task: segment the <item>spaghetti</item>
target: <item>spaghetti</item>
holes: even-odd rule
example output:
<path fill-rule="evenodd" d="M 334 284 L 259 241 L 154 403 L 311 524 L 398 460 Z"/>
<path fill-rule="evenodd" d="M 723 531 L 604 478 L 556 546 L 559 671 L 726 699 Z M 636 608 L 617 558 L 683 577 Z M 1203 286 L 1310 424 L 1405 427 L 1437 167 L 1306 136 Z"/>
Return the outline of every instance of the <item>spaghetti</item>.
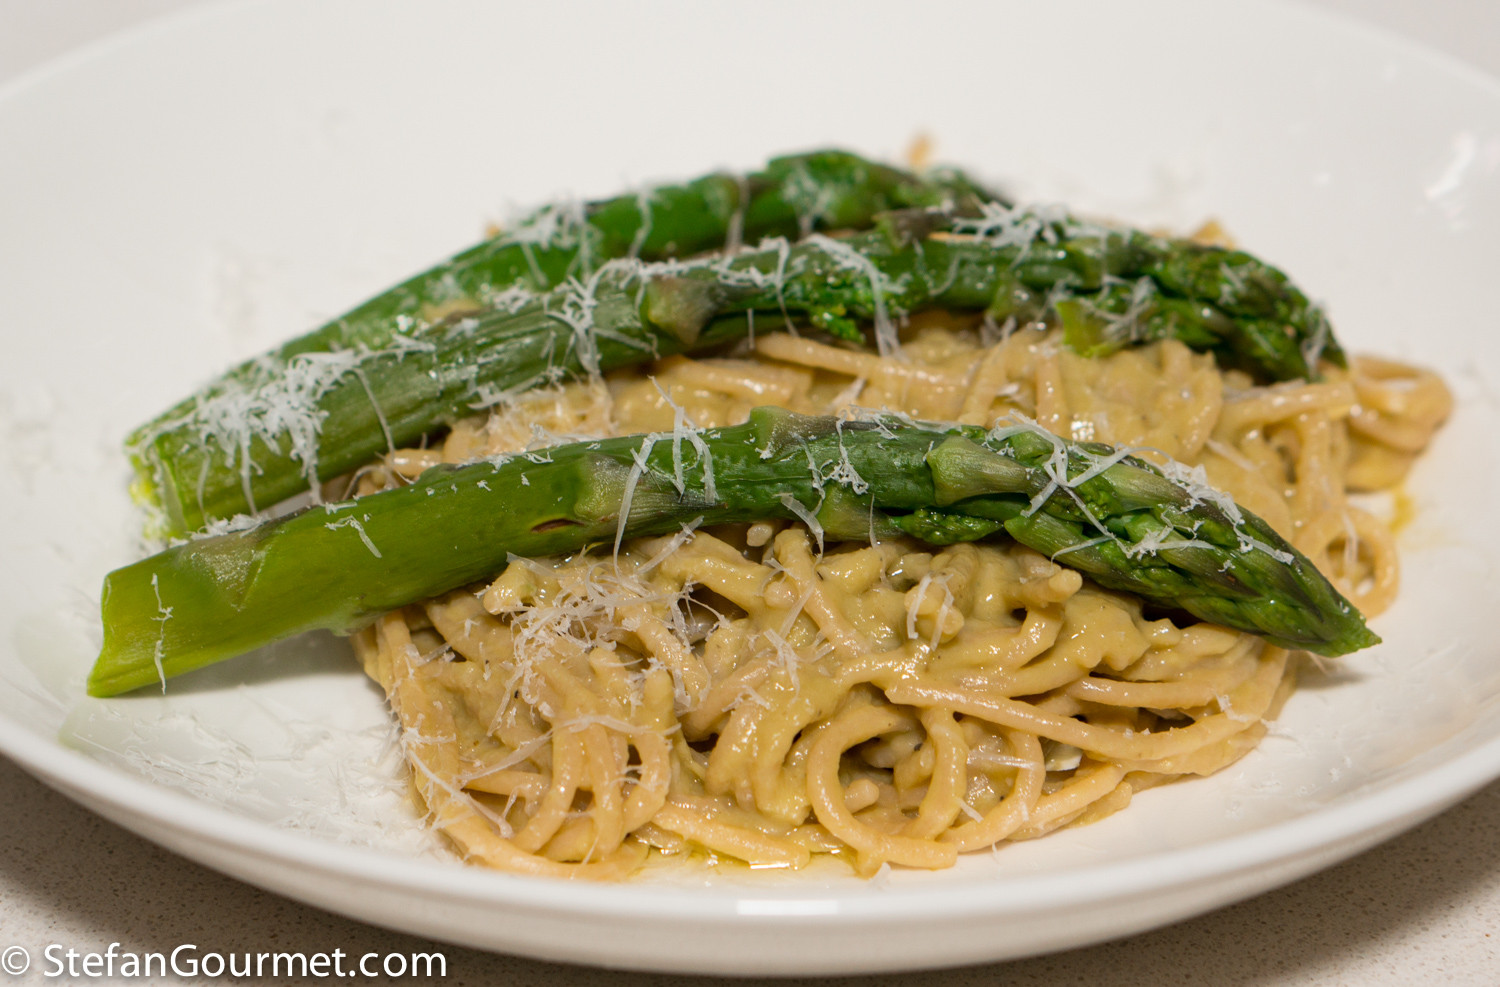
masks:
<path fill-rule="evenodd" d="M 434 823 L 468 860 L 515 873 L 620 879 L 652 853 L 724 855 L 756 867 L 800 867 L 817 854 L 837 854 L 866 876 L 883 866 L 950 867 L 961 853 L 1092 821 L 1124 808 L 1137 791 L 1178 777 L 1214 773 L 1254 748 L 1294 683 L 1289 654 L 1250 635 L 1152 613 L 1030 549 L 997 541 L 935 548 L 899 537 L 859 546 L 827 544 L 803 524 L 776 522 L 683 531 L 562 559 L 513 559 L 497 579 L 388 614 L 354 637 L 358 654 L 399 718 L 415 789 Z M 1055 331 L 928 314 L 911 318 L 898 352 L 883 357 L 789 334 L 762 335 L 732 358 L 662 360 L 651 369 L 537 391 L 453 427 L 439 446 L 396 452 L 356 478 L 361 493 L 400 483 L 436 463 L 546 446 L 563 438 L 734 424 L 759 404 L 824 415 L 866 406 L 983 426 L 1018 413 L 1069 439 L 1112 443 L 1229 492 L 1304 551 L 1368 615 L 1386 608 L 1397 590 L 1398 566 L 1390 525 L 1350 501 L 1350 493 L 1393 489 L 1450 409 L 1448 391 L 1435 375 L 1387 360 L 1354 359 L 1348 371 L 1325 365 L 1322 380 L 1260 386 L 1171 340 L 1088 359 L 1067 349 Z"/>

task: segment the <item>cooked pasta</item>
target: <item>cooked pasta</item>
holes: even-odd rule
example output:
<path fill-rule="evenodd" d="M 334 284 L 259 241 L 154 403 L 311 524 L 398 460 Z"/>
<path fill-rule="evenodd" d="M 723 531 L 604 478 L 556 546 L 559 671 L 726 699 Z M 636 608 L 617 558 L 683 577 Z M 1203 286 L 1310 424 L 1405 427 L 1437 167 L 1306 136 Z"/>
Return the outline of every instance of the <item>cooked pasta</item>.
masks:
<path fill-rule="evenodd" d="M 867 876 L 885 864 L 946 868 L 962 853 L 1099 819 L 1126 806 L 1136 792 L 1176 777 L 1214 773 L 1252 749 L 1292 687 L 1295 661 L 1254 636 L 1158 614 L 1029 549 L 997 541 L 934 548 L 905 539 L 823 547 L 802 524 L 764 523 L 683 532 L 564 559 L 514 559 L 497 578 L 388 615 L 355 637 L 358 653 L 399 717 L 416 792 L 436 825 L 469 861 L 528 874 L 614 878 L 630 875 L 650 852 L 732 858 L 754 867 L 800 867 L 817 854 L 835 854 Z M 844 413 L 860 405 L 984 426 L 1017 412 L 1068 438 L 1128 445 L 1145 458 L 1185 462 L 1263 517 L 1316 562 L 1366 614 L 1384 610 L 1397 590 L 1398 566 L 1390 525 L 1349 501 L 1350 492 L 1393 489 L 1449 410 L 1448 391 L 1432 373 L 1363 357 L 1317 381 L 1258 386 L 1173 340 L 1085 359 L 1043 327 L 1007 328 L 928 315 L 911 320 L 899 356 L 883 357 L 789 334 L 763 335 L 734 358 L 661 360 L 652 370 L 541 391 L 455 426 L 439 446 L 394 454 L 359 479 L 365 491 L 400 482 L 430 466 L 582 436 L 731 424 L 764 403 L 808 413 Z"/>

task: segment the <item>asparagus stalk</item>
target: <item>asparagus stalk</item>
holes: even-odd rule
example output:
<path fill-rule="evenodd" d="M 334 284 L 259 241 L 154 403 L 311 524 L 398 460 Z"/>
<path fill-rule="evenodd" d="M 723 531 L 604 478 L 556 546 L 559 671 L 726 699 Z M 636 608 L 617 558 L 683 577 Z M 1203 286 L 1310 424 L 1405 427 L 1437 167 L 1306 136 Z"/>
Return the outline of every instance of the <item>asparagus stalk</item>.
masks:
<path fill-rule="evenodd" d="M 378 614 L 492 576 L 511 555 L 552 556 L 635 536 L 668 533 L 690 524 L 810 519 L 820 538 L 868 540 L 900 530 L 939 545 L 1003 532 L 1115 588 L 1156 604 L 1263 636 L 1274 643 L 1336 656 L 1377 642 L 1359 614 L 1310 563 L 1260 520 L 1224 496 L 1102 446 L 1068 443 L 1028 424 L 1001 429 L 927 425 L 889 416 L 843 422 L 761 407 L 739 426 L 572 443 L 534 453 L 429 470 L 413 484 L 349 502 L 319 506 L 240 532 L 192 540 L 109 574 L 103 589 L 104 646 L 88 685 L 100 697 L 130 690 L 313 628 L 350 632 Z"/>
<path fill-rule="evenodd" d="M 475 312 L 574 280 L 585 281 L 602 265 L 616 258 L 664 260 L 776 237 L 795 237 L 820 229 L 868 229 L 876 215 L 890 210 L 933 207 L 972 208 L 995 197 L 957 171 L 937 169 L 921 177 L 840 151 L 827 150 L 772 159 L 763 170 L 746 175 L 712 174 L 681 185 L 664 185 L 598 202 L 551 204 L 531 213 L 508 230 L 410 278 L 300 338 L 232 369 L 204 389 L 136 430 L 126 441 L 138 474 L 137 491 L 143 500 L 167 508 L 169 533 L 183 534 L 208 520 L 272 504 L 344 468 L 329 465 L 330 472 L 293 471 L 290 484 L 283 463 L 268 462 L 286 456 L 308 456 L 311 442 L 292 408 L 269 407 L 260 410 L 273 421 L 269 441 L 225 445 L 223 406 L 245 396 L 284 389 L 318 392 L 331 377 L 354 372 L 364 354 L 408 351 L 411 337 L 448 314 Z M 177 460 L 183 445 L 182 427 L 216 421 L 223 467 L 186 481 Z M 230 480 L 244 492 L 221 505 L 218 484 Z M 372 388 L 369 400 L 380 404 L 384 393 Z"/>
<path fill-rule="evenodd" d="M 1091 353 L 1169 335 L 1267 380 L 1313 375 L 1319 353 L 1339 357 L 1321 314 L 1278 272 L 1242 255 L 1179 241 L 990 206 L 978 220 L 935 209 L 887 214 L 873 230 L 836 240 L 815 233 L 793 246 L 783 239 L 740 254 L 685 263 L 608 262 L 588 278 L 478 314 L 451 318 L 392 336 L 387 347 L 304 355 L 253 389 L 225 388 L 189 403 L 187 410 L 144 433 L 138 449 L 176 533 L 279 501 L 508 394 L 551 381 L 643 363 L 666 354 L 710 349 L 760 328 L 804 322 L 851 341 L 864 339 L 861 325 L 872 321 L 882 351 L 895 346 L 895 323 L 907 313 L 933 306 L 1030 319 L 1057 314 L 1074 344 Z M 1208 272 L 1221 271 L 1217 288 Z"/>

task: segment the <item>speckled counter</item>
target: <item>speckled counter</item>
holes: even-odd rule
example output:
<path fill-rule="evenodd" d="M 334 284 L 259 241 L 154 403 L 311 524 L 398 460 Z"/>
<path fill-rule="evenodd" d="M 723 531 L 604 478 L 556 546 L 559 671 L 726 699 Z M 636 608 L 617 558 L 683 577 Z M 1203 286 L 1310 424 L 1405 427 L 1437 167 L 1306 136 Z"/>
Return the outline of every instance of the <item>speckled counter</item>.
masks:
<path fill-rule="evenodd" d="M 880 985 L 1212 983 L 1218 985 L 1500 985 L 1500 786 L 1499 782 L 1410 833 L 1326 872 L 1236 906 L 1130 939 L 1031 960 L 948 971 L 850 979 L 848 985 Z M 441 950 L 447 957 L 448 983 L 611 986 L 699 984 L 704 979 L 628 974 L 546 964 L 431 943 L 341 918 L 253 888 L 175 856 L 94 815 L 52 792 L 0 757 L 0 950 L 21 945 L 39 959 L 49 943 L 101 950 L 116 941 L 126 953 L 168 952 L 181 943 L 197 943 L 206 951 L 379 952 Z M 198 0 L 0 0 L 0 84 L 84 43 Z M 1465 0 L 1430 0 L 1420 5 L 1397 0 L 1318 0 L 1318 5 L 1365 19 L 1500 74 L 1500 6 Z M 0 983 L 48 983 L 38 962 L 20 979 L 0 971 Z"/>

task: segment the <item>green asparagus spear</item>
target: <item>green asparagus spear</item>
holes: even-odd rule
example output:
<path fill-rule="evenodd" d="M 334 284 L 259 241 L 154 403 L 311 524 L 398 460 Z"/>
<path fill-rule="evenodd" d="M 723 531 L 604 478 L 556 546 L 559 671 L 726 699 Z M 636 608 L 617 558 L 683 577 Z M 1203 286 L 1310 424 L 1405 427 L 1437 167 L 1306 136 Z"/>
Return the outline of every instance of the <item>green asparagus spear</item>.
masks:
<path fill-rule="evenodd" d="M 196 400 L 143 435 L 139 449 L 175 532 L 277 502 L 496 399 L 543 383 L 641 363 L 664 355 L 712 348 L 752 330 L 802 321 L 848 340 L 863 339 L 861 325 L 872 321 L 881 350 L 895 346 L 895 323 L 907 313 L 936 306 L 1033 320 L 1057 312 L 1071 340 L 1088 353 L 1168 335 L 1269 380 L 1313 374 L 1318 352 L 1336 353 L 1321 314 L 1275 270 L 1197 245 L 989 206 L 981 221 L 934 210 L 887 214 L 875 230 L 837 240 L 816 233 L 793 245 L 782 239 L 731 257 L 650 265 L 621 260 L 604 264 L 593 276 L 479 315 L 448 318 L 392 337 L 386 349 L 304 354 L 254 389 L 230 387 Z M 1159 274 L 1171 266 L 1206 272 L 1213 256 L 1235 275 L 1215 290 L 1205 274 L 1194 282 Z M 1100 327 L 1101 313 L 1114 312 L 1123 290 L 1132 300 L 1127 311 Z M 1215 291 L 1218 301 L 1170 295 L 1178 290 Z"/>
<path fill-rule="evenodd" d="M 1300 555 L 1263 522 L 1214 491 L 1103 446 L 1067 443 L 1027 423 L 1001 429 L 925 425 L 890 416 L 844 422 L 761 407 L 746 424 L 718 429 L 580 442 L 464 466 L 431 468 L 413 484 L 353 501 L 311 508 L 243 532 L 193 540 L 109 574 L 103 592 L 104 645 L 88 684 L 94 696 L 124 692 L 313 628 L 350 632 L 381 613 L 494 575 L 511 555 L 555 556 L 633 536 L 668 533 L 690 524 L 809 519 L 821 538 L 864 540 L 898 529 L 941 545 L 1002 531 L 1109 586 L 1285 645 L 1336 656 L 1377 642 L 1357 611 Z"/>
<path fill-rule="evenodd" d="M 473 312 L 575 279 L 584 282 L 603 264 L 619 257 L 661 261 L 774 237 L 795 237 L 816 230 L 868 229 L 876 215 L 891 210 L 934 207 L 973 208 L 996 197 L 957 171 L 937 169 L 921 177 L 844 152 L 827 150 L 773 159 L 763 170 L 746 175 L 712 174 L 682 185 L 666 185 L 599 202 L 550 204 L 522 218 L 513 228 L 412 277 L 310 333 L 232 369 L 201 392 L 136 430 L 127 440 L 139 477 L 138 492 L 145 501 L 167 507 L 169 533 L 181 534 L 219 515 L 217 484 L 226 480 L 243 489 L 243 500 L 226 505 L 227 513 L 271 505 L 307 486 L 313 478 L 307 469 L 293 470 L 289 485 L 284 464 L 266 462 L 278 456 L 263 446 L 217 448 L 225 464 L 202 478 L 203 512 L 190 503 L 199 486 L 196 476 L 185 493 L 175 460 L 182 440 L 176 431 L 184 421 L 213 419 L 220 404 L 267 389 L 320 388 L 330 374 L 351 373 L 361 354 L 406 351 L 411 334 L 446 313 Z M 303 455 L 313 438 L 298 431 L 302 424 L 288 419 L 275 438 L 281 454 Z M 282 408 L 262 410 L 273 422 Z M 371 390 L 371 401 L 383 401 L 383 392 Z"/>

